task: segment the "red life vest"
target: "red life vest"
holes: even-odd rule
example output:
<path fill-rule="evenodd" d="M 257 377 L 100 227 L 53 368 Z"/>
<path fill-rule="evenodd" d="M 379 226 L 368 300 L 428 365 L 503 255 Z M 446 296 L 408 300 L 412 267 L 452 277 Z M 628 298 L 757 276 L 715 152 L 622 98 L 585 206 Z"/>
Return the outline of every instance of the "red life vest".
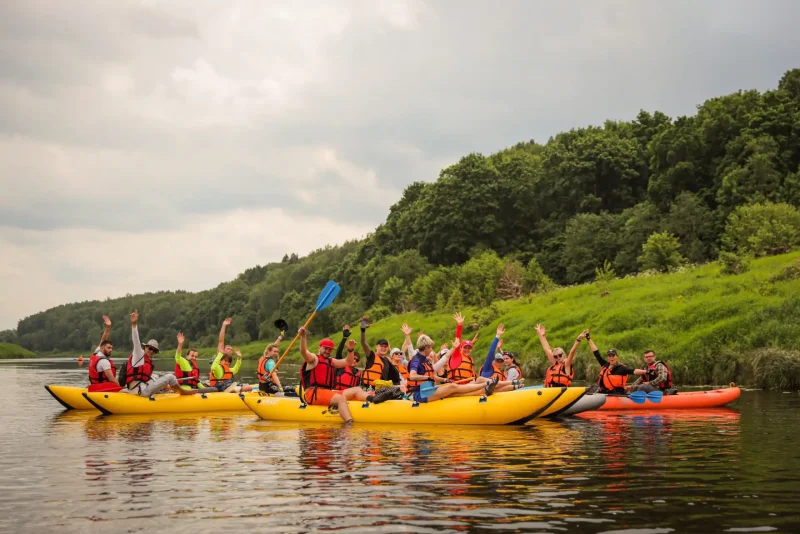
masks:
<path fill-rule="evenodd" d="M 452 381 L 458 381 L 475 378 L 474 361 L 472 357 L 461 352 L 461 361 L 458 367 L 448 370 L 447 374 L 447 378 Z"/>
<path fill-rule="evenodd" d="M 375 353 L 373 364 L 368 368 L 364 370 L 362 374 L 361 385 L 366 388 L 367 387 L 374 386 L 374 382 L 381 379 L 384 371 L 384 362 L 382 358 Z"/>
<path fill-rule="evenodd" d="M 233 379 L 234 377 L 233 373 L 232 373 L 228 363 L 225 361 L 221 361 L 219 365 L 223 368 L 224 373 L 221 379 L 218 380 L 213 374 L 213 367 L 209 374 L 209 385 L 213 387 L 217 385 L 218 382 L 224 382 Z"/>
<path fill-rule="evenodd" d="M 266 370 L 266 363 L 269 358 L 262 356 L 259 360 L 257 367 L 257 378 L 259 382 L 264 383 L 269 382 L 273 382 L 269 375 L 272 373 Z"/>
<path fill-rule="evenodd" d="M 335 378 L 334 389 L 338 391 L 343 391 L 350 388 L 359 386 L 361 382 L 361 371 L 357 368 L 353 366 L 348 366 L 343 368 L 339 368 L 335 370 Z"/>
<path fill-rule="evenodd" d="M 569 387 L 574 377 L 574 367 L 570 366 L 570 370 L 569 374 L 565 374 L 565 363 L 555 363 L 548 368 L 546 372 L 546 376 L 544 384 L 545 387 Z"/>
<path fill-rule="evenodd" d="M 424 370 L 423 376 L 427 377 L 430 380 L 424 380 L 420 381 L 410 380 L 410 378 L 407 382 L 407 391 L 410 393 L 419 389 L 419 388 L 423 383 L 433 379 L 435 375 L 433 367 L 428 363 L 426 359 L 421 359 Z"/>
<path fill-rule="evenodd" d="M 197 388 L 199 384 L 199 370 L 194 360 L 186 360 L 189 361 L 192 367 L 192 370 L 188 372 L 183 371 L 178 363 L 175 364 L 175 368 L 174 373 L 177 379 L 192 377 L 183 381 L 179 384 L 187 385 L 193 388 Z"/>
<path fill-rule="evenodd" d="M 646 381 L 650 382 L 656 379 L 658 374 L 657 369 L 657 364 L 661 364 L 665 366 L 667 370 L 667 377 L 665 381 L 657 385 L 660 389 L 667 389 L 672 387 L 672 375 L 670 367 L 663 361 L 657 361 L 651 366 L 645 366 L 644 369 L 647 373 L 645 376 Z"/>
<path fill-rule="evenodd" d="M 110 369 L 113 375 L 116 376 L 116 368 L 114 362 L 109 358 L 104 357 L 100 358 L 97 354 L 93 354 L 90 358 L 88 368 L 90 384 L 102 384 L 100 383 L 110 382 L 105 372 L 99 373 L 96 367 L 100 360 L 107 359 L 110 365 Z"/>
<path fill-rule="evenodd" d="M 604 391 L 612 391 L 624 388 L 628 380 L 628 375 L 612 375 L 608 366 L 603 366 L 601 369 L 598 383 Z"/>
<path fill-rule="evenodd" d="M 317 365 L 312 370 L 307 370 L 307 365 L 305 362 L 301 368 L 301 385 L 303 390 L 315 387 L 330 389 L 334 389 L 335 383 L 335 370 L 329 358 L 322 355 L 317 355 L 318 361 Z"/>
<path fill-rule="evenodd" d="M 132 367 L 132 361 L 133 355 L 131 354 L 128 359 L 126 365 L 126 385 L 130 385 L 132 382 L 137 381 L 144 383 L 146 383 L 150 381 L 154 369 L 154 365 L 150 357 L 145 353 L 143 357 L 144 361 L 142 365 L 137 367 Z"/>

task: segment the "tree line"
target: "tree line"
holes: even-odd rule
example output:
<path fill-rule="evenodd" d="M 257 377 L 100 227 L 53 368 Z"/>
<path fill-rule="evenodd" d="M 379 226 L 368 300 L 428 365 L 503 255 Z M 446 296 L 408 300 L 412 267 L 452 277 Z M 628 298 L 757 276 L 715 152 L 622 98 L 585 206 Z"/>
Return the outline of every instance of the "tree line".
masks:
<path fill-rule="evenodd" d="M 249 268 L 232 281 L 203 292 L 157 292 L 100 301 L 65 304 L 20 320 L 16 331 L 0 331 L 0 342 L 14 342 L 34 351 L 85 351 L 96 342 L 102 313 L 121 325 L 133 308 L 140 310 L 140 335 L 161 340 L 169 348 L 179 330 L 199 346 L 212 346 L 223 317 L 234 317 L 230 330 L 235 345 L 275 337 L 274 320 L 281 317 L 294 326 L 302 324 L 327 280 L 334 279 L 344 288 L 337 301 L 314 322 L 315 331 L 328 335 L 367 312 L 374 321 L 394 313 L 487 305 L 495 300 L 517 298 L 565 284 L 575 284 L 652 269 L 668 270 L 681 264 L 721 260 L 732 273 L 747 269 L 748 257 L 784 252 L 800 242 L 800 68 L 787 71 L 773 91 L 748 90 L 710 99 L 698 107 L 696 115 L 671 118 L 660 112 L 641 111 L 633 121 L 613 121 L 560 133 L 542 145 L 530 140 L 488 156 L 472 153 L 441 172 L 436 182 L 412 182 L 390 209 L 386 221 L 364 239 L 318 250 L 306 256 L 286 255 L 281 262 Z M 127 341 L 117 330 L 115 336 L 124 347 Z"/>

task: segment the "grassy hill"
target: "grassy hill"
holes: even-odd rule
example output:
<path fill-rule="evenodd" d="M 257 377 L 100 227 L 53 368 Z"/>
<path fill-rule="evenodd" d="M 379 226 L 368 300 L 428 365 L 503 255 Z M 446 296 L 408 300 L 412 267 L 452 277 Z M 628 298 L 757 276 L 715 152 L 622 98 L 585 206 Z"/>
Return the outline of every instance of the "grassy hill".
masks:
<path fill-rule="evenodd" d="M 18 345 L 10 343 L 0 343 L 0 359 L 30 358 L 38 356 L 37 354 L 26 349 Z"/>

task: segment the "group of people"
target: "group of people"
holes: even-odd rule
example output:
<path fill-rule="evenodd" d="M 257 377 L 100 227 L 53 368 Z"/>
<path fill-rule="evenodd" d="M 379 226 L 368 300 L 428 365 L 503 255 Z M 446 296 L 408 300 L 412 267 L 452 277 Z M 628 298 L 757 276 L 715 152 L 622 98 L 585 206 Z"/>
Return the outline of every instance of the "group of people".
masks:
<path fill-rule="evenodd" d="M 320 340 L 316 353 L 309 350 L 305 327 L 298 330 L 302 360 L 299 394 L 307 404 L 335 407 L 346 422 L 353 421 L 347 403 L 354 400 L 372 403 L 404 398 L 419 403 L 431 402 L 448 397 L 475 395 L 488 396 L 496 392 L 512 391 L 524 386 L 523 373 L 513 352 L 503 350 L 504 324 L 499 325 L 484 360 L 477 370 L 473 351 L 478 335 L 470 340 L 462 339 L 464 316 L 457 312 L 453 317 L 456 324 L 454 340 L 435 351 L 433 338 L 420 331 L 415 344 L 411 338 L 414 329 L 404 323 L 401 328 L 405 340 L 400 348 L 392 348 L 387 339 L 378 339 L 373 349 L 368 342 L 366 333 L 371 324 L 365 316 L 360 321 L 360 347 L 364 355 L 363 368 L 357 344 L 351 337 L 351 325 L 344 325 L 338 349 L 331 338 Z M 111 357 L 113 346 L 109 339 L 112 321 L 103 315 L 105 326 L 100 343 L 89 362 L 90 391 L 123 391 L 147 397 L 166 388 L 183 395 L 211 392 L 243 393 L 254 389 L 249 385 L 236 383 L 235 377 L 241 365 L 242 354 L 239 350 L 225 343 L 226 328 L 231 322 L 230 318 L 224 320 L 219 334 L 218 349 L 207 380 L 202 382 L 197 364 L 198 350 L 190 348 L 183 357 L 184 334 L 178 333 L 174 372 L 155 377 L 152 358 L 159 352 L 158 342 L 153 339 L 141 344 L 137 328 L 138 311 L 131 313 L 133 351 L 118 373 Z M 671 371 L 666 363 L 658 360 L 653 350 L 644 351 L 644 368 L 634 369 L 620 363 L 616 349 L 609 349 L 604 359 L 587 329 L 578 335 L 568 355 L 561 347 L 551 348 L 547 339 L 545 326 L 537 323 L 536 331 L 543 349 L 550 363 L 544 380 L 544 387 L 569 387 L 574 379 L 573 359 L 580 345 L 585 339 L 601 367 L 598 381 L 593 389 L 602 393 L 624 395 L 633 391 L 670 391 L 672 384 Z M 279 346 L 286 332 L 285 327 L 276 340 L 267 346 L 257 364 L 258 389 L 265 393 L 282 395 L 283 389 L 276 368 Z M 639 376 L 633 384 L 627 385 L 629 375 Z"/>

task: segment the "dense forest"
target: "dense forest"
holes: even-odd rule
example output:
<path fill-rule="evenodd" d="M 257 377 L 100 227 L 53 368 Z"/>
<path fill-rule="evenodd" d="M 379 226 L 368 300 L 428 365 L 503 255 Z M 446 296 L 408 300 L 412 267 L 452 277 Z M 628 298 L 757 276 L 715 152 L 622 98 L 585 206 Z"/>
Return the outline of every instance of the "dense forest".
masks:
<path fill-rule="evenodd" d="M 496 300 L 513 299 L 555 287 L 617 277 L 652 269 L 666 271 L 683 264 L 721 260 L 730 273 L 745 270 L 750 257 L 778 254 L 800 245 L 800 68 L 782 76 L 775 91 L 746 90 L 711 99 L 699 106 L 695 115 L 673 119 L 660 112 L 641 111 L 633 121 L 612 121 L 559 134 L 540 145 L 530 140 L 488 156 L 472 153 L 441 172 L 437 181 L 411 183 L 380 226 L 365 239 L 315 251 L 307 256 L 286 255 L 281 262 L 249 268 L 234 280 L 200 293 L 162 292 L 62 305 L 20 320 L 17 330 L 0 332 L 0 342 L 13 342 L 33 351 L 84 351 L 99 339 L 101 314 L 108 314 L 116 324 L 123 324 L 130 310 L 139 308 L 141 337 L 153 337 L 172 347 L 179 329 L 196 345 L 213 346 L 223 317 L 234 317 L 229 331 L 235 344 L 274 337 L 273 321 L 280 316 L 294 326 L 304 322 L 326 280 L 334 279 L 344 288 L 334 304 L 313 323 L 317 333 L 332 333 L 367 312 L 373 319 L 410 311 L 450 310 L 463 306 L 484 306 Z M 129 331 L 118 327 L 111 336 L 124 346 Z"/>

